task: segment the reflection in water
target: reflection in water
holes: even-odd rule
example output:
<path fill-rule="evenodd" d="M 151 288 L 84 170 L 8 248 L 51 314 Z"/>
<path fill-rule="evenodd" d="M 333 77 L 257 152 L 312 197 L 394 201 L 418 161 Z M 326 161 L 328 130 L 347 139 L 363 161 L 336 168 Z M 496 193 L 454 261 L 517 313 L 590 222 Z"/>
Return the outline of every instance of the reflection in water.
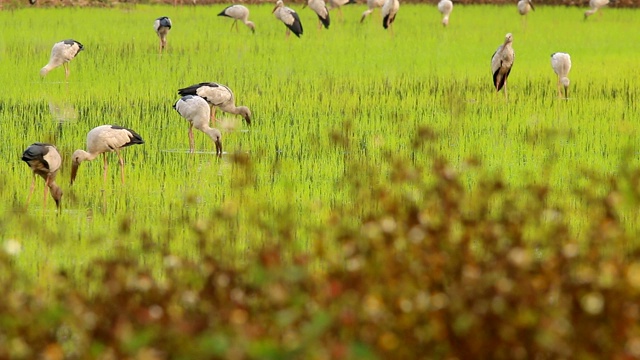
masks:
<path fill-rule="evenodd" d="M 53 101 L 49 101 L 49 110 L 53 117 L 58 123 L 58 127 L 57 138 L 60 138 L 62 134 L 63 124 L 71 121 L 75 121 L 78 116 L 76 109 L 69 103 L 57 103 Z"/>

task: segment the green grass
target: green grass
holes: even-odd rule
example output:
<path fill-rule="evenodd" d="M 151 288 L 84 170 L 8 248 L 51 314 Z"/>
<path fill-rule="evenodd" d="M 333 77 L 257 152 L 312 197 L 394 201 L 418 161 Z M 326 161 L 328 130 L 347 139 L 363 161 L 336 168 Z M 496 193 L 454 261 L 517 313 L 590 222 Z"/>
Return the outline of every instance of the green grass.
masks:
<path fill-rule="evenodd" d="M 579 208 L 585 203 L 567 194 L 586 183 L 581 171 L 588 169 L 604 175 L 617 174 L 621 165 L 634 164 L 640 135 L 637 54 L 640 32 L 636 9 L 606 9 L 584 22 L 581 8 L 537 7 L 524 25 L 514 6 L 455 6 L 448 29 L 442 27 L 435 6 L 401 5 L 393 35 L 382 29 L 378 9 L 363 25 L 358 22 L 363 5 L 344 7 L 344 21 L 333 12 L 330 30 L 318 30 L 314 13 L 295 4 L 306 30 L 301 39 L 284 37 L 285 27 L 271 15 L 272 5 L 251 6 L 251 20 L 257 24 L 255 36 L 241 24 L 239 33 L 229 31 L 231 19 L 216 17 L 223 6 L 205 7 L 138 6 L 108 9 L 78 8 L 26 9 L 0 13 L 3 30 L 0 35 L 1 135 L 0 242 L 16 238 L 25 248 L 18 264 L 36 275 L 49 266 L 73 268 L 121 248 L 141 253 L 141 261 L 158 261 L 143 249 L 144 240 L 160 244 L 168 251 L 197 256 L 195 242 L 203 237 L 184 225 L 195 222 L 215 242 L 208 246 L 241 262 L 243 253 L 288 232 L 294 252 L 314 247 L 316 230 L 329 226 L 332 216 L 352 216 L 356 225 L 360 214 L 376 208 L 377 202 L 355 204 L 344 178 L 359 170 L 358 163 L 377 164 L 383 180 L 396 167 L 387 154 L 425 168 L 437 153 L 462 169 L 467 158 L 478 157 L 488 172 L 500 173 L 514 187 L 546 182 L 552 185 L 557 203 Z M 234 89 L 237 105 L 249 106 L 254 116 L 251 128 L 230 116 L 216 113 L 232 130 L 223 132 L 223 146 L 228 155 L 219 161 L 211 153 L 188 155 L 187 123 L 170 107 L 178 98 L 176 89 L 203 81 L 217 81 Z M 116 155 L 110 155 L 109 178 L 103 192 L 101 159 L 82 164 L 74 187 L 69 186 L 71 152 L 85 146 L 86 132 L 101 124 L 119 124 L 136 130 L 147 143 L 124 150 L 127 185 L 121 187 Z M 39 178 L 31 207 L 24 209 L 32 173 L 19 157 L 24 149 L 35 141 L 55 142 L 66 160 L 57 178 L 63 189 L 63 212 L 55 217 L 52 200 L 42 212 L 42 182 Z M 508 31 L 513 33 L 516 59 L 509 81 L 509 101 L 492 89 L 489 59 Z M 72 63 L 69 83 L 60 67 L 41 80 L 37 72 L 47 63 L 53 42 L 72 37 L 86 47 Z M 557 51 L 572 54 L 570 100 L 558 100 L 549 55 Z M 159 57 L 152 21 L 166 14 L 173 22 L 167 53 Z M 434 129 L 438 138 L 416 147 L 411 145 L 422 127 Z M 213 145 L 204 134 L 196 132 L 196 150 L 213 152 Z M 61 130 L 49 108 L 53 105 L 69 109 Z M 578 216 L 571 222 L 578 235 L 586 220 Z M 279 218 L 298 224 L 294 229 L 279 228 Z M 355 212 L 336 215 L 335 209 L 354 208 Z"/>

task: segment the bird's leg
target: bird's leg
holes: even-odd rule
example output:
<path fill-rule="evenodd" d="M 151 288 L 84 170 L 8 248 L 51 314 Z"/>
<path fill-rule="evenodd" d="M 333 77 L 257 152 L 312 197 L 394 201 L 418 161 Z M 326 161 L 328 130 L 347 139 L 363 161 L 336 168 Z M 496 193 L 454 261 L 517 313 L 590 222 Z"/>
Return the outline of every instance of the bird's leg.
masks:
<path fill-rule="evenodd" d="M 32 183 L 30 187 L 30 191 L 27 200 L 27 208 L 29 204 L 35 187 L 36 175 L 34 171 L 33 176 Z"/>
<path fill-rule="evenodd" d="M 211 106 L 211 117 L 212 125 L 215 126 L 215 120 L 216 122 L 215 113 L 216 108 L 213 106 Z"/>
<path fill-rule="evenodd" d="M 47 198 L 48 193 L 50 184 L 50 175 L 47 175 L 47 177 L 45 181 L 44 196 L 43 205 L 43 209 L 45 209 L 46 208 Z"/>
<path fill-rule="evenodd" d="M 116 150 L 117 155 L 118 155 L 120 167 L 121 169 L 121 180 L 123 186 L 125 183 L 124 163 L 124 161 L 120 151 Z"/>
<path fill-rule="evenodd" d="M 562 94 L 560 77 L 558 77 L 557 86 L 558 94 L 559 98 L 562 98 Z"/>
<path fill-rule="evenodd" d="M 322 24 L 321 20 L 318 20 L 318 29 L 321 30 L 323 25 Z"/>
<path fill-rule="evenodd" d="M 104 153 L 103 154 L 103 181 L 104 183 L 103 188 L 106 189 L 107 175 L 108 167 L 107 156 L 106 152 Z"/>
<path fill-rule="evenodd" d="M 194 141 L 194 137 L 192 129 L 193 129 L 193 125 L 191 124 L 190 123 L 189 132 L 189 137 L 190 153 L 194 154 L 194 147 L 195 149 Z"/>
<path fill-rule="evenodd" d="M 507 80 L 505 77 L 504 86 L 505 100 L 508 101 L 507 88 Z"/>
<path fill-rule="evenodd" d="M 67 62 L 63 63 L 63 64 L 65 71 L 65 77 L 67 81 L 70 73 L 69 66 L 68 62 Z"/>
<path fill-rule="evenodd" d="M 231 28 L 230 26 L 230 31 L 232 31 L 237 20 L 234 20 L 232 23 Z"/>
<path fill-rule="evenodd" d="M 290 31 L 287 27 L 286 33 L 286 37 L 288 40 L 290 33 Z"/>

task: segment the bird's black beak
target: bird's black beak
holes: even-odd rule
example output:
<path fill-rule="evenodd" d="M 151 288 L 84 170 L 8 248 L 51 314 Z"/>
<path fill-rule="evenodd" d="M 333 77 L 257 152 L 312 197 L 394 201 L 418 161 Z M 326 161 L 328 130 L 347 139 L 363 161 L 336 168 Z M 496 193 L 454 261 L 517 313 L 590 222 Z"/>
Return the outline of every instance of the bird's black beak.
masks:
<path fill-rule="evenodd" d="M 223 150 L 222 149 L 222 144 L 220 140 L 219 140 L 215 142 L 216 148 L 216 153 L 217 157 L 222 157 Z"/>
<path fill-rule="evenodd" d="M 251 125 L 251 117 L 249 116 L 245 116 L 244 118 L 248 125 Z"/>

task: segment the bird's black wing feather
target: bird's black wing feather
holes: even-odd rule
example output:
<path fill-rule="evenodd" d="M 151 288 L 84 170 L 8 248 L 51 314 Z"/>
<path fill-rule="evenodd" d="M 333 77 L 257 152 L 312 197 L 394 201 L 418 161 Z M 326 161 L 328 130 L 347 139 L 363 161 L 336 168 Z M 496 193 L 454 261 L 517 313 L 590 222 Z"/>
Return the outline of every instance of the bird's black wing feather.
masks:
<path fill-rule="evenodd" d="M 230 16 L 226 14 L 226 11 L 234 5 L 232 5 L 225 8 L 225 9 L 220 12 L 217 16 L 225 16 L 230 17 Z"/>
<path fill-rule="evenodd" d="M 139 134 L 137 134 L 134 130 L 117 125 L 112 125 L 111 128 L 114 129 L 122 129 L 127 130 L 130 134 L 130 141 L 122 146 L 123 147 L 124 147 L 137 144 L 144 144 L 144 141 Z"/>
<path fill-rule="evenodd" d="M 299 17 L 297 13 L 295 12 L 291 12 L 290 14 L 294 17 L 295 21 L 291 25 L 287 25 L 287 26 L 298 38 L 302 33 L 303 35 L 303 28 Z"/>
<path fill-rule="evenodd" d="M 48 154 L 49 150 L 48 146 L 54 146 L 47 143 L 41 143 L 37 142 L 29 146 L 24 152 L 21 159 L 26 162 L 37 160 L 42 162 L 48 170 L 49 166 L 48 163 L 44 160 L 44 156 Z"/>
<path fill-rule="evenodd" d="M 178 94 L 182 96 L 191 95 L 197 95 L 197 90 L 201 87 L 207 86 L 210 87 L 217 87 L 221 86 L 216 83 L 210 82 L 204 82 L 197 84 L 186 87 L 178 90 Z"/>
<path fill-rule="evenodd" d="M 327 14 L 326 18 L 322 18 L 319 14 L 318 17 L 319 19 L 322 23 L 326 29 L 328 29 L 330 24 L 330 20 L 329 13 L 327 10 Z"/>

